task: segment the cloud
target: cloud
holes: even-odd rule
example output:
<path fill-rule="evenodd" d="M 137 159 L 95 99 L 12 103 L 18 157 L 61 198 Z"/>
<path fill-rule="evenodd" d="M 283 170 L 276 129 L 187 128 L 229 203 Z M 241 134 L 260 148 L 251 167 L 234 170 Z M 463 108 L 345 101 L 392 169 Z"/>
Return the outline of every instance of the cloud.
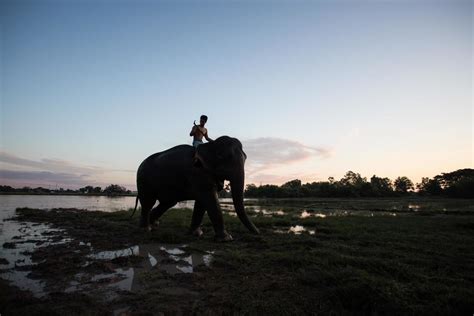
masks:
<path fill-rule="evenodd" d="M 248 157 L 249 162 L 262 168 L 268 168 L 277 165 L 282 165 L 297 162 L 312 157 L 317 157 L 326 158 L 330 156 L 330 150 L 323 147 L 313 147 L 305 145 L 296 141 L 278 138 L 265 137 L 247 140 L 243 142 L 244 150 Z"/>
<path fill-rule="evenodd" d="M 54 159 L 42 159 L 38 161 L 27 159 L 22 158 L 12 154 L 0 150 L 0 162 L 6 163 L 17 166 L 24 167 L 30 167 L 35 169 L 52 171 L 53 172 L 62 172 L 90 174 L 94 174 L 114 171 L 129 172 L 135 172 L 132 170 L 126 170 L 110 169 L 92 166 L 83 166 L 69 162 L 64 160 Z"/>
<path fill-rule="evenodd" d="M 54 185 L 58 184 L 70 186 L 82 186 L 92 184 L 95 182 L 89 178 L 89 175 L 80 175 L 68 173 L 56 173 L 48 171 L 27 171 L 5 170 L 0 170 L 0 180 L 4 183 L 21 184 L 25 184 L 29 183 L 35 185 Z"/>
<path fill-rule="evenodd" d="M 0 178 L 2 184 L 6 184 L 18 186 L 51 186 L 78 187 L 86 185 L 104 185 L 105 183 L 96 181 L 115 172 L 134 172 L 134 170 L 125 170 L 105 168 L 93 166 L 85 166 L 58 159 L 47 159 L 33 160 L 22 158 L 4 151 L 0 151 L 0 162 L 3 168 L 0 171 Z"/>
<path fill-rule="evenodd" d="M 298 179 L 302 181 L 302 183 L 312 182 L 319 178 L 317 174 L 309 174 L 302 172 L 300 173 L 283 174 L 279 175 L 278 174 L 262 173 L 248 174 L 247 182 L 257 184 L 282 184 L 291 180 Z"/>
<path fill-rule="evenodd" d="M 316 156 L 321 157 L 327 157 L 330 155 L 330 151 L 326 148 L 320 147 L 313 147 L 302 144 L 296 141 L 278 138 L 267 137 L 263 138 L 259 138 L 247 140 L 243 142 L 244 149 L 248 156 L 251 157 L 252 161 L 259 164 L 282 164 L 289 163 Z"/>
<path fill-rule="evenodd" d="M 328 158 L 331 154 L 331 150 L 325 147 L 314 147 L 306 145 L 296 141 L 286 139 L 269 137 L 264 137 L 243 141 L 244 150 L 248 156 L 246 169 L 247 175 L 251 181 L 270 183 L 280 183 L 285 181 L 294 176 L 304 177 L 304 174 L 284 175 L 277 175 L 271 171 L 277 167 L 293 165 L 298 162 L 312 158 Z"/>

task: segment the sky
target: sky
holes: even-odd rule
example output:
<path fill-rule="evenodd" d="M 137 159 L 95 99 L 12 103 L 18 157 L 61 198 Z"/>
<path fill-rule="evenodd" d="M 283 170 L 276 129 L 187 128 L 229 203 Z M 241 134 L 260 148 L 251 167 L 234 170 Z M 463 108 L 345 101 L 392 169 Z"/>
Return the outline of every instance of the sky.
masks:
<path fill-rule="evenodd" d="M 191 144 L 190 129 L 202 113 L 210 117 L 207 126 L 211 138 L 226 135 L 240 139 L 248 156 L 246 164 L 246 184 L 280 184 L 296 178 L 304 182 L 325 181 L 329 176 L 340 180 L 349 169 L 369 178 L 373 175 L 394 179 L 405 175 L 415 182 L 444 172 L 473 167 L 473 1 L 430 1 L 356 1 L 200 1 L 102 0 L 46 1 L 0 1 L 0 128 L 0 185 L 77 188 L 87 185 L 105 186 L 114 182 L 134 190 L 136 169 L 146 157 L 179 144 Z"/>

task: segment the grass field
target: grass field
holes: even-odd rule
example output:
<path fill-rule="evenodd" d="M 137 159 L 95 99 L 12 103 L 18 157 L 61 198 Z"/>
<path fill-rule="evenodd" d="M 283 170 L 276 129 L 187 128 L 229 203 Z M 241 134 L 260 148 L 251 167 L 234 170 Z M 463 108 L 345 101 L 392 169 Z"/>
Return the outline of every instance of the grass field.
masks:
<path fill-rule="evenodd" d="M 235 216 L 225 215 L 226 228 L 236 240 L 229 243 L 214 243 L 211 225 L 206 218 L 203 228 L 206 236 L 199 240 L 186 234 L 191 218 L 191 211 L 179 209 L 170 211 L 164 215 L 158 228 L 149 234 L 137 228 L 137 219 L 129 219 L 130 212 L 107 213 L 60 209 L 48 212 L 31 209 L 19 209 L 17 221 L 44 223 L 63 229 L 72 242 L 42 248 L 32 254 L 32 260 L 38 264 L 31 267 L 31 276 L 44 280 L 49 294 L 41 299 L 14 288 L 5 281 L 1 281 L 0 314 L 35 314 L 100 314 L 123 310 L 130 314 L 187 313 L 220 314 L 308 314 L 337 315 L 341 314 L 402 315 L 472 315 L 474 311 L 474 213 L 436 210 L 381 216 L 362 215 L 314 217 L 300 218 L 301 208 L 285 208 L 283 215 L 255 213 L 252 219 L 261 232 L 258 236 L 249 234 Z M 96 262 L 84 268 L 92 249 L 83 246 L 90 242 L 94 251 L 122 249 L 136 245 L 165 244 L 186 245 L 187 252 L 212 253 L 211 265 L 202 265 L 192 273 L 170 274 L 159 269 L 139 270 L 144 254 Z M 80 272 L 94 274 L 106 269 L 126 268 L 135 267 L 134 282 L 140 284 L 132 291 L 123 291 L 110 299 L 105 299 L 95 292 L 81 291 L 66 293 L 62 290 Z M 306 229 L 297 235 L 290 231 L 297 225 Z M 390 206 L 386 214 L 394 211 Z"/>

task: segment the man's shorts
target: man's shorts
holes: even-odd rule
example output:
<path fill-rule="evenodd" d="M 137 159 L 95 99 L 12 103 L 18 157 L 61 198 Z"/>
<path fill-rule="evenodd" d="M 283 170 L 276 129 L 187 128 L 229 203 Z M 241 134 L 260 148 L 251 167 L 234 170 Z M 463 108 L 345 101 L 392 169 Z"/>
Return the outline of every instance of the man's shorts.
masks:
<path fill-rule="evenodd" d="M 192 146 L 196 148 L 200 145 L 203 144 L 203 141 L 201 140 L 194 140 L 192 145 L 194 145 Z"/>

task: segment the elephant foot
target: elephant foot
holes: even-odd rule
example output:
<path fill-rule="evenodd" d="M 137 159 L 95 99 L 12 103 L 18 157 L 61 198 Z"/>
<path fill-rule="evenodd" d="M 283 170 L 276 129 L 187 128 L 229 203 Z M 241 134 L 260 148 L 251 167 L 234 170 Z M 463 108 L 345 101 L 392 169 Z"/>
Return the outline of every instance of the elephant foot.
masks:
<path fill-rule="evenodd" d="M 224 232 L 223 234 L 215 235 L 214 240 L 218 242 L 228 242 L 233 241 L 233 239 L 231 235 L 225 231 Z"/>
<path fill-rule="evenodd" d="M 142 223 L 140 223 L 139 226 L 140 228 L 144 229 L 145 232 L 150 232 L 152 229 L 151 225 L 145 225 Z"/>
<path fill-rule="evenodd" d="M 192 235 L 199 238 L 203 236 L 203 234 L 204 234 L 202 229 L 199 227 L 195 229 L 192 233 Z"/>
<path fill-rule="evenodd" d="M 154 221 L 156 222 L 151 223 L 151 228 L 153 229 L 157 229 L 159 226 L 160 222 L 158 221 Z"/>

